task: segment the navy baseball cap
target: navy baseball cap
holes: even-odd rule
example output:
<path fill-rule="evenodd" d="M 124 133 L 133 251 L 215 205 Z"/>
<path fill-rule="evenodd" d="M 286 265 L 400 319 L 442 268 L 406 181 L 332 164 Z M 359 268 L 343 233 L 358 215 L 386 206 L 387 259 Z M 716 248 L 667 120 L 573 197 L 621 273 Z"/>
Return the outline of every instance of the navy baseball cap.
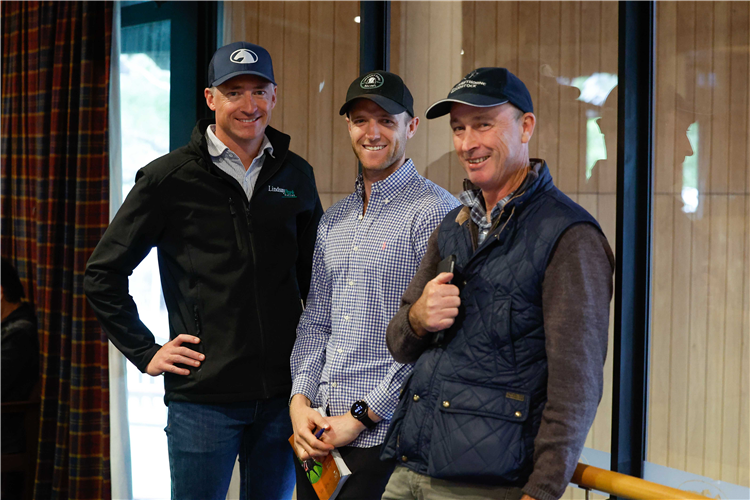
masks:
<path fill-rule="evenodd" d="M 393 73 L 378 70 L 370 72 L 354 80 L 348 90 L 345 103 L 340 109 L 339 115 L 344 115 L 353 101 L 360 98 L 368 99 L 376 103 L 391 115 L 397 115 L 405 111 L 414 118 L 413 103 L 413 97 L 401 78 Z"/>
<path fill-rule="evenodd" d="M 208 68 L 208 87 L 217 86 L 236 76 L 248 74 L 259 76 L 268 80 L 275 85 L 271 56 L 265 48 L 251 43 L 239 41 L 229 44 L 218 49 L 214 54 Z"/>
<path fill-rule="evenodd" d="M 533 112 L 533 105 L 528 89 L 522 81 L 505 68 L 485 67 L 474 70 L 468 74 L 450 90 L 448 97 L 433 104 L 428 108 L 425 114 L 427 119 L 433 119 L 450 113 L 452 103 L 460 103 L 478 107 L 491 107 L 509 102 L 523 112 Z"/>

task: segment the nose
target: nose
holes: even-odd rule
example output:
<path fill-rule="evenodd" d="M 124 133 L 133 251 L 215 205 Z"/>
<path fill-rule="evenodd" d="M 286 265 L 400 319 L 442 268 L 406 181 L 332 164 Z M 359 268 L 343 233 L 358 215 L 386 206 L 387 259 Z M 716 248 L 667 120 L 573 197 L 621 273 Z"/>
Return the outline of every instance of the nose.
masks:
<path fill-rule="evenodd" d="M 249 114 L 253 114 L 258 108 L 258 106 L 255 100 L 255 97 L 251 95 L 248 95 L 243 98 L 242 107 L 241 109 L 245 112 Z"/>
<path fill-rule="evenodd" d="M 461 153 L 469 153 L 478 147 L 478 140 L 476 132 L 470 127 L 466 127 L 463 134 L 461 142 Z"/>
<path fill-rule="evenodd" d="M 370 120 L 367 125 L 366 138 L 370 141 L 376 141 L 380 138 L 380 134 L 379 127 L 376 120 Z"/>

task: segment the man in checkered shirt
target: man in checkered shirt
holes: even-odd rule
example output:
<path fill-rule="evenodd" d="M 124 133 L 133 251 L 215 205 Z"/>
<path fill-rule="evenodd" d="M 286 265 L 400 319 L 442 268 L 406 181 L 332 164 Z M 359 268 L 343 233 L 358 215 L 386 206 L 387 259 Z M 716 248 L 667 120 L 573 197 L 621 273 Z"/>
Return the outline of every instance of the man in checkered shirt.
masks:
<path fill-rule="evenodd" d="M 289 407 L 299 458 L 322 458 L 336 447 L 353 473 L 337 498 L 380 499 L 395 464 L 379 461 L 380 447 L 397 403 L 400 387 L 413 365 L 397 363 L 387 349 L 385 337 L 386 327 L 400 305 L 400 298 L 417 269 L 424 254 L 429 236 L 447 213 L 460 203 L 451 194 L 419 175 L 412 161 L 405 156 L 406 143 L 416 132 L 419 122 L 413 111 L 413 97 L 399 76 L 383 71 L 376 71 L 357 78 L 351 85 L 339 114 L 345 114 L 353 150 L 362 165 L 362 172 L 356 181 L 354 192 L 328 209 L 319 225 L 313 261 L 313 275 L 306 309 L 301 317 L 291 361 L 293 385 Z M 318 499 L 302 468 L 297 466 L 297 499 Z M 327 418 L 316 412 L 317 406 L 326 410 Z M 319 439 L 314 436 L 324 429 Z"/>

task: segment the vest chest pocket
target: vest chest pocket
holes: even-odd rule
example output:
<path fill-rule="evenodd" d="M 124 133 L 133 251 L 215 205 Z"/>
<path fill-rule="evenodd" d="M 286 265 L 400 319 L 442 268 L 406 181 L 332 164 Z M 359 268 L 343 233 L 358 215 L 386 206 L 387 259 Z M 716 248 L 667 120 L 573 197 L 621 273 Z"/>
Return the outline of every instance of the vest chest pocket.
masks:
<path fill-rule="evenodd" d="M 510 388 L 495 386 L 480 386 L 445 379 L 442 384 L 434 414 L 435 418 L 428 458 L 428 474 L 432 477 L 459 480 L 475 480 L 499 483 L 515 483 L 531 461 L 531 457 L 527 457 L 523 436 L 524 423 L 529 415 L 529 395 Z"/>

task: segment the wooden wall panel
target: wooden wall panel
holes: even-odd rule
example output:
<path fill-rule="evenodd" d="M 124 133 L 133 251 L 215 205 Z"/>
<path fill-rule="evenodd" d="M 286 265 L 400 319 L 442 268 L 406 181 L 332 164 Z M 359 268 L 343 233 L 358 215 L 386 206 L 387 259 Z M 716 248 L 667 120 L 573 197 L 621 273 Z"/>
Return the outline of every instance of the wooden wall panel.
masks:
<path fill-rule="evenodd" d="M 311 2 L 309 7 L 311 36 L 309 42 L 309 53 L 315 55 L 313 63 L 309 65 L 308 106 L 309 126 L 306 132 L 308 145 L 308 160 L 315 169 L 316 182 L 319 192 L 329 196 L 332 191 L 332 166 L 333 150 L 332 125 L 341 134 L 340 129 L 344 126 L 336 108 L 337 100 L 334 95 L 333 77 L 335 47 L 333 34 L 335 30 L 334 4 L 330 2 Z M 332 203 L 327 198 L 325 207 Z"/>
<path fill-rule="evenodd" d="M 688 19 L 683 19 L 686 9 L 682 8 L 678 14 L 678 4 L 672 2 L 663 2 L 659 9 L 660 17 L 659 28 L 656 34 L 656 57 L 659 62 L 656 67 L 655 104 L 656 112 L 659 117 L 659 133 L 654 136 L 654 188 L 656 193 L 671 193 L 674 183 L 675 168 L 673 164 L 674 155 L 675 113 L 675 98 L 677 57 L 675 57 L 678 42 L 677 37 L 677 24 L 683 25 L 694 18 L 692 12 Z M 693 8 L 693 2 L 684 2 L 680 7 L 684 5 Z M 681 183 L 681 171 L 679 177 Z"/>
<path fill-rule="evenodd" d="M 689 354 L 690 310 L 690 283 L 691 253 L 692 227 L 689 219 L 682 214 L 680 201 L 670 196 L 672 203 L 667 206 L 672 211 L 673 250 L 671 263 L 672 269 L 672 294 L 670 348 L 668 360 L 652 358 L 651 364 L 668 362 L 670 367 L 670 383 L 668 396 L 669 406 L 668 410 L 669 420 L 667 459 L 666 466 L 684 470 L 686 462 L 686 453 L 688 397 L 688 388 L 687 383 L 689 372 L 688 358 Z M 652 326 L 652 339 L 670 332 L 655 331 Z M 655 244 L 658 239 L 655 234 Z"/>
<path fill-rule="evenodd" d="M 338 116 L 338 109 L 343 104 L 348 86 L 359 74 L 359 25 L 353 21 L 359 13 L 359 2 L 226 2 L 224 8 L 224 43 L 243 40 L 261 45 L 269 50 L 274 62 L 274 71 L 278 86 L 278 98 L 270 124 L 291 136 L 291 149 L 308 160 L 315 170 L 316 180 L 324 208 L 352 191 L 357 171 L 356 160 L 352 152 L 344 118 Z"/>
<path fill-rule="evenodd" d="M 708 278 L 706 348 L 706 365 L 705 378 L 706 382 L 705 400 L 701 403 L 705 409 L 704 420 L 705 424 L 703 467 L 702 474 L 711 477 L 719 477 L 721 473 L 722 437 L 722 425 L 711 425 L 712 422 L 720 423 L 727 408 L 724 407 L 724 373 L 726 330 L 726 302 L 727 260 L 728 198 L 724 195 L 709 195 L 711 200 L 710 228 L 708 238 Z"/>
<path fill-rule="evenodd" d="M 749 23 L 748 3 L 723 2 L 660 2 L 657 6 L 657 56 L 655 160 L 656 164 L 656 202 L 654 206 L 654 271 L 648 461 L 747 487 L 747 415 L 748 389 L 745 361 L 750 329 L 746 318 L 750 264 L 747 258 L 748 235 L 748 121 L 750 106 L 748 99 Z M 697 164 L 698 207 L 690 208 L 682 189 L 693 184 L 689 163 Z M 697 132 L 697 142 L 690 144 L 685 132 L 689 126 Z"/>
<path fill-rule="evenodd" d="M 335 25 L 334 36 L 334 67 L 332 76 L 334 101 L 333 114 L 333 153 L 332 204 L 341 199 L 353 191 L 354 183 L 357 173 L 357 161 L 351 149 L 351 143 L 344 119 L 338 115 L 339 109 L 344 102 L 349 85 L 359 74 L 359 24 L 353 22 L 354 18 L 359 15 L 359 2 L 335 1 L 334 6 Z"/>
<path fill-rule="evenodd" d="M 538 145 L 537 155 L 547 161 L 553 179 L 557 179 L 559 168 L 558 147 L 560 112 L 561 87 L 555 79 L 556 72 L 559 71 L 559 63 L 561 54 L 560 33 L 560 11 L 561 7 L 559 2 L 541 2 L 540 9 L 539 52 L 540 67 L 539 90 L 539 97 L 534 103 L 535 111 L 539 124 L 534 134 Z M 498 62 L 502 66 L 502 61 Z"/>
<path fill-rule="evenodd" d="M 673 235 L 674 200 L 671 195 L 656 193 L 654 200 L 654 217 L 653 226 L 654 234 L 662 235 L 654 240 L 652 285 L 653 289 L 652 314 L 652 330 L 661 333 L 652 337 L 650 348 L 651 362 L 649 382 L 649 406 L 647 455 L 653 463 L 668 464 L 668 449 L 671 425 L 669 412 L 671 369 L 670 371 L 671 339 L 672 335 L 671 320 L 673 285 L 673 270 L 672 266 L 674 242 Z"/>
<path fill-rule="evenodd" d="M 741 352 L 740 386 L 741 390 L 740 401 L 740 427 L 738 445 L 739 449 L 738 472 L 738 484 L 746 486 L 750 485 L 750 446 L 746 446 L 750 441 L 750 343 L 747 339 L 750 331 L 750 278 L 748 271 L 750 267 L 750 196 L 745 195 L 745 212 L 744 225 L 745 229 L 744 246 L 744 268 L 743 277 L 744 283 L 742 295 L 742 330 L 743 334 L 740 338 Z M 733 430 L 729 428 L 728 433 Z"/>
<path fill-rule="evenodd" d="M 731 37 L 729 45 L 730 52 L 729 69 L 731 74 L 729 78 L 729 92 L 730 112 L 728 113 L 729 125 L 728 192 L 733 193 L 740 193 L 747 192 L 746 187 L 750 162 L 748 158 L 748 114 L 731 112 L 732 109 L 743 110 L 750 108 L 748 94 L 750 87 L 747 75 L 750 61 L 750 50 L 742 50 L 742 47 L 750 47 L 750 2 L 733 2 L 731 6 L 731 26 L 729 30 Z"/>
<path fill-rule="evenodd" d="M 721 456 L 717 457 L 717 461 L 722 465 L 724 474 L 719 474 L 729 483 L 740 484 L 740 453 L 746 453 L 748 446 L 743 446 L 740 439 L 742 391 L 742 382 L 738 383 L 737 376 L 742 373 L 743 337 L 732 332 L 742 332 L 743 324 L 742 318 L 743 308 L 743 285 L 748 279 L 747 265 L 744 260 L 745 226 L 745 201 L 747 197 L 740 195 L 729 195 L 728 200 L 728 219 L 726 233 L 726 297 L 725 340 L 723 358 L 717 365 L 723 368 L 722 407 L 721 426 L 716 426 L 723 431 L 717 439 L 720 443 Z"/>

